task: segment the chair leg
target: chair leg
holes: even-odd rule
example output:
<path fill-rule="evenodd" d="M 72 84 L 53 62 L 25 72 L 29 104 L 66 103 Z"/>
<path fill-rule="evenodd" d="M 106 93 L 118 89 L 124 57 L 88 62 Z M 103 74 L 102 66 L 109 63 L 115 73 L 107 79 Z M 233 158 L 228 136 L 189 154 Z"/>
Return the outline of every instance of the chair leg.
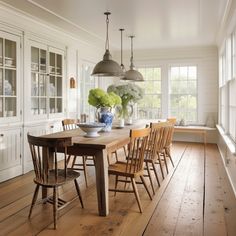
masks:
<path fill-rule="evenodd" d="M 87 174 L 87 170 L 86 161 L 87 157 L 86 156 L 82 156 L 83 166 L 84 171 L 84 175 L 86 186 L 87 187 L 88 187 Z"/>
<path fill-rule="evenodd" d="M 72 155 L 69 155 L 66 161 L 66 165 L 68 166 L 71 156 Z"/>
<path fill-rule="evenodd" d="M 167 155 L 169 158 L 171 162 L 173 167 L 174 167 L 174 165 L 172 157 L 170 153 L 170 149 L 168 148 L 165 149 Z"/>
<path fill-rule="evenodd" d="M 159 186 L 160 188 L 160 183 L 157 172 L 155 166 L 154 162 L 152 160 L 152 168 L 153 168 L 156 179 Z"/>
<path fill-rule="evenodd" d="M 58 207 L 58 191 L 57 187 L 54 187 L 53 190 L 53 211 L 54 225 L 54 229 L 58 228 L 57 227 L 57 223 L 58 211 L 57 213 Z"/>
<path fill-rule="evenodd" d="M 108 165 L 110 165 L 110 155 L 108 153 L 107 156 Z"/>
<path fill-rule="evenodd" d="M 76 179 L 75 178 L 74 183 L 77 191 L 77 195 L 78 194 L 81 205 L 82 208 L 84 208 L 83 202 L 80 190 L 79 185 Z"/>
<path fill-rule="evenodd" d="M 167 163 L 165 151 L 164 150 L 163 155 L 164 161 L 166 169 L 167 175 L 169 173 L 168 168 L 168 164 Z"/>
<path fill-rule="evenodd" d="M 150 182 L 153 193 L 155 196 L 155 192 L 152 179 L 150 171 L 148 162 L 146 162 L 146 166 L 148 174 L 148 175 Z"/>
<path fill-rule="evenodd" d="M 115 190 L 117 189 L 118 181 L 118 175 L 116 175 L 115 178 Z M 114 192 L 114 196 L 116 196 L 116 191 Z"/>
<path fill-rule="evenodd" d="M 134 192 L 138 205 L 140 212 L 141 214 L 142 212 L 142 207 L 140 199 L 137 188 L 136 183 L 134 178 L 131 178 L 131 181 Z"/>
<path fill-rule="evenodd" d="M 72 163 L 72 169 L 74 167 L 76 159 L 76 156 L 74 156 Z"/>
<path fill-rule="evenodd" d="M 116 162 L 118 162 L 118 155 L 116 150 L 115 153 Z"/>
<path fill-rule="evenodd" d="M 163 180 L 165 178 L 164 175 L 162 164 L 161 162 L 161 158 L 159 153 L 157 153 L 158 159 L 160 166 L 162 176 Z"/>
<path fill-rule="evenodd" d="M 140 176 L 140 178 L 149 196 L 150 200 L 152 200 L 152 197 L 149 191 L 143 176 Z"/>
<path fill-rule="evenodd" d="M 126 148 L 127 147 L 123 146 L 123 150 L 124 150 L 125 157 L 127 157 Z"/>
<path fill-rule="evenodd" d="M 28 217 L 29 219 L 31 216 L 32 211 L 37 199 L 39 187 L 38 183 L 35 188 L 35 189 L 32 201 L 29 214 Z"/>

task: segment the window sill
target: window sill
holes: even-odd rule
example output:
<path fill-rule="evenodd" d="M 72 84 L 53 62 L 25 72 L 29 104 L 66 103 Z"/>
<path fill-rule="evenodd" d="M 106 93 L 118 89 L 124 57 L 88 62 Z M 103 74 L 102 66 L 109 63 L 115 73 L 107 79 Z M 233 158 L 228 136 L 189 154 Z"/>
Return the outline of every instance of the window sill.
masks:
<path fill-rule="evenodd" d="M 221 126 L 220 125 L 216 125 L 217 129 L 219 133 L 223 139 L 228 148 L 232 154 L 236 155 L 236 145 L 228 135 L 226 134 L 225 133 Z"/>

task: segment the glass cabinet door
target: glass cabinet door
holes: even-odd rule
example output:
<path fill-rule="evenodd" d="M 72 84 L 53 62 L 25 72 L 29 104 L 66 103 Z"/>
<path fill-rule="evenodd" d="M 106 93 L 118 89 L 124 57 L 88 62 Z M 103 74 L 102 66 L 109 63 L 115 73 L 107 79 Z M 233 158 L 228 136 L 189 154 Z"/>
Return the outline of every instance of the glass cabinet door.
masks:
<path fill-rule="evenodd" d="M 31 102 L 31 114 L 34 116 L 38 115 L 38 119 L 45 118 L 49 115 L 55 115 L 63 112 L 63 66 L 64 52 L 61 50 L 52 48 L 40 43 L 32 42 L 30 50 L 31 50 Z"/>
<path fill-rule="evenodd" d="M 46 114 L 47 112 L 47 95 L 46 91 L 47 85 L 47 55 L 46 57 L 47 51 L 44 49 L 37 48 L 35 47 L 31 47 L 31 114 L 33 115 Z"/>
<path fill-rule="evenodd" d="M 50 52 L 49 55 L 49 62 L 50 60 L 49 69 L 49 110 L 50 114 L 57 113 L 62 113 L 62 111 L 63 105 L 62 107 L 63 92 L 62 88 L 63 82 L 63 58 L 61 54 L 53 53 L 55 52 Z"/>
<path fill-rule="evenodd" d="M 16 117 L 17 115 L 17 90 L 18 92 L 17 83 L 17 41 L 15 41 L 2 37 L 1 38 L 1 33 L 0 36 L 0 118 L 7 117 Z"/>

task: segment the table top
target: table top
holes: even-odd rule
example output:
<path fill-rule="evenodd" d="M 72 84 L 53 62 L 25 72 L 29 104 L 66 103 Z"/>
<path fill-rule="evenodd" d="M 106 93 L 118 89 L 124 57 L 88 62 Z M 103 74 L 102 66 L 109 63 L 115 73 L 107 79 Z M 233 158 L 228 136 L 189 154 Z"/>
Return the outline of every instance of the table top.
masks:
<path fill-rule="evenodd" d="M 110 132 L 99 132 L 100 136 L 91 138 L 85 137 L 84 138 L 85 133 L 79 128 L 71 130 L 63 131 L 50 134 L 44 135 L 41 137 L 52 138 L 59 138 L 70 137 L 72 138 L 72 142 L 74 145 L 78 145 L 81 147 L 89 147 L 93 146 L 93 148 L 103 149 L 108 148 L 111 146 L 118 145 L 121 141 L 125 142 L 129 142 L 129 137 L 130 129 L 133 129 L 144 128 L 145 126 L 148 122 L 144 120 L 136 122 L 132 125 L 128 125 L 121 129 L 117 128 L 114 127 Z"/>

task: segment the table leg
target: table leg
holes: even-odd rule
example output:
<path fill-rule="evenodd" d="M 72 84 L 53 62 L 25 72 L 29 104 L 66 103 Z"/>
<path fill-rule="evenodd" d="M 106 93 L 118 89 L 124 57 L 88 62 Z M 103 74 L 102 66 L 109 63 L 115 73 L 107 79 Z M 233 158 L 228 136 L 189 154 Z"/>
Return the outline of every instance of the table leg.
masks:
<path fill-rule="evenodd" d="M 107 155 L 107 151 L 105 150 L 100 150 L 96 153 L 95 157 L 96 161 L 95 160 L 96 179 L 97 194 L 98 206 L 99 215 L 102 216 L 107 216 L 109 213 L 109 207 L 108 188 L 108 168 Z"/>
<path fill-rule="evenodd" d="M 43 155 L 42 159 L 43 163 L 42 162 L 45 175 L 45 177 L 49 169 L 52 169 L 53 165 L 53 151 L 49 150 L 49 154 L 47 148 L 43 148 Z M 47 197 L 48 193 L 47 188 L 42 186 L 42 199 L 48 198 Z"/>

